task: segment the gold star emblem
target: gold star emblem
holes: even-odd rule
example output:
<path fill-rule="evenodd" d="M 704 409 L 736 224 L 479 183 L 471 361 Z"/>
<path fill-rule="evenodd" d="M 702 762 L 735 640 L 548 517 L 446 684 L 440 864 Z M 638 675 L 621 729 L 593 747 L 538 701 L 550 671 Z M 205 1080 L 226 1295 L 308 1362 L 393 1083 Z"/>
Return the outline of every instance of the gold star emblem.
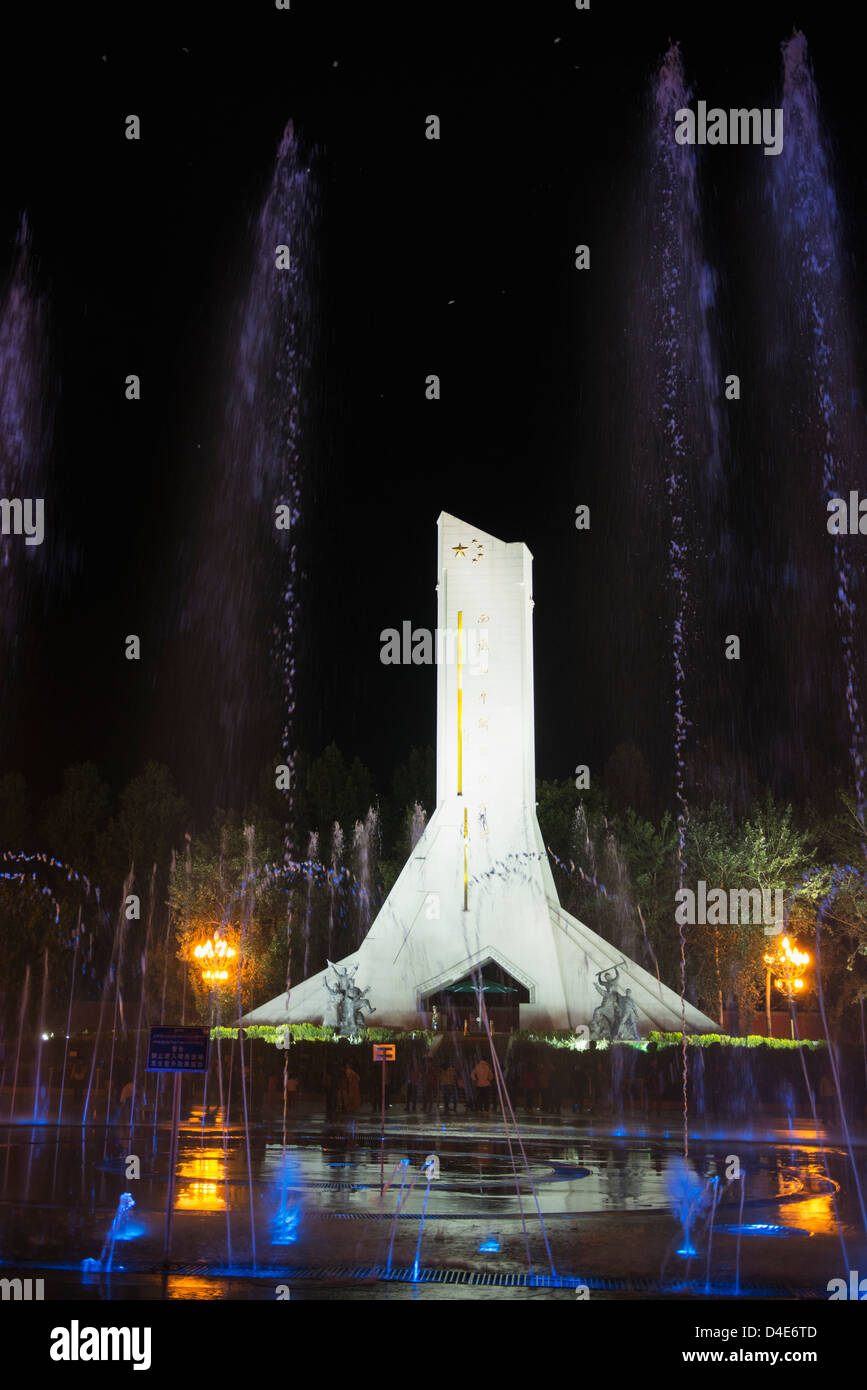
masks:
<path fill-rule="evenodd" d="M 456 558 L 462 558 L 465 556 L 467 548 L 464 544 L 460 544 L 452 548 L 456 555 Z"/>

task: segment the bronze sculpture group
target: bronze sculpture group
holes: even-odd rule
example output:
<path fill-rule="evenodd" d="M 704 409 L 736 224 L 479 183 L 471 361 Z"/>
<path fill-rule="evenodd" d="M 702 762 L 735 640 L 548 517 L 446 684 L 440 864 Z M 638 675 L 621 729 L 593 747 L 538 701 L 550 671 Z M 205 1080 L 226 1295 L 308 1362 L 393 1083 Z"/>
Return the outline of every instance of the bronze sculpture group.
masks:
<path fill-rule="evenodd" d="M 591 1022 L 591 1039 L 597 1041 L 612 1041 L 619 1040 L 638 1041 L 640 1037 L 638 1025 L 638 1012 L 629 988 L 622 994 L 615 987 L 618 982 L 620 969 L 626 963 L 622 961 L 619 966 L 597 972 L 594 981 L 594 987 L 602 997 L 602 1001 L 594 1011 Z"/>
<path fill-rule="evenodd" d="M 343 970 L 329 960 L 327 965 L 334 973 L 336 984 L 333 988 L 326 975 L 324 982 L 326 990 L 331 995 L 323 1021 L 326 1026 L 332 1026 L 339 1035 L 349 1037 L 356 1036 L 365 1026 L 364 1012 L 371 1014 L 376 1011 L 367 998 L 368 990 L 359 988 L 354 979 L 358 964 Z"/>

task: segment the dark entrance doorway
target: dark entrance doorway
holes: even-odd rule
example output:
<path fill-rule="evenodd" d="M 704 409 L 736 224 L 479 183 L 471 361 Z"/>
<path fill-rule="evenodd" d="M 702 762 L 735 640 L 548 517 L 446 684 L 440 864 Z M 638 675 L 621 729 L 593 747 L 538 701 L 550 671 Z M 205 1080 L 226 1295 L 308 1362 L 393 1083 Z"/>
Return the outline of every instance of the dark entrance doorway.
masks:
<path fill-rule="evenodd" d="M 465 1022 L 467 1035 L 484 1032 L 484 1024 L 479 1022 L 479 985 L 484 986 L 484 1003 L 488 1018 L 495 1034 L 508 1033 L 519 1027 L 519 1004 L 530 1002 L 529 990 L 495 962 L 487 961 L 450 985 L 427 998 L 426 1009 L 437 1007 L 441 1021 L 441 1029 L 463 1033 Z"/>

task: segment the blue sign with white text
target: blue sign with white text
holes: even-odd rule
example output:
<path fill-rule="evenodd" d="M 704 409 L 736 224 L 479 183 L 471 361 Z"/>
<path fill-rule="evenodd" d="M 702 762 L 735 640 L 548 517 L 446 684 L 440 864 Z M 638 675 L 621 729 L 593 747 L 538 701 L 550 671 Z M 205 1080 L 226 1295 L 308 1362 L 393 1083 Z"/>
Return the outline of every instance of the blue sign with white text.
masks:
<path fill-rule="evenodd" d="M 204 1027 L 169 1027 L 155 1026 L 150 1029 L 149 1047 L 146 1070 L 162 1072 L 207 1072 L 209 1029 Z"/>

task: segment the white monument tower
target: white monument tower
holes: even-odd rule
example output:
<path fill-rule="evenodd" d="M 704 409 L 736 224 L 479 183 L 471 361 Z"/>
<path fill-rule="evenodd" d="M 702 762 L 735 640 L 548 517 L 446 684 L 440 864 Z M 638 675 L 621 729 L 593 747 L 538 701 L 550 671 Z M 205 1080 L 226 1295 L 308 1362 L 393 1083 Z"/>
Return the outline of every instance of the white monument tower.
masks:
<path fill-rule="evenodd" d="M 593 985 L 596 973 L 622 964 L 623 955 L 561 908 L 536 814 L 532 637 L 532 556 L 523 542 L 505 543 L 443 512 L 439 519 L 437 671 L 437 805 L 434 813 L 358 950 L 338 963 L 342 969 L 357 965 L 356 979 L 376 1009 L 371 1025 L 420 1028 L 429 1020 L 428 1000 L 486 966 L 497 965 L 529 994 L 529 1002 L 519 1004 L 521 1028 L 562 1029 L 589 1023 L 601 997 Z M 641 1031 L 681 1029 L 681 997 L 628 959 L 620 969 L 617 991 L 630 990 Z M 243 1024 L 321 1022 L 331 1001 L 322 971 L 244 1017 Z M 687 1002 L 687 1030 L 716 1033 L 719 1026 Z"/>

